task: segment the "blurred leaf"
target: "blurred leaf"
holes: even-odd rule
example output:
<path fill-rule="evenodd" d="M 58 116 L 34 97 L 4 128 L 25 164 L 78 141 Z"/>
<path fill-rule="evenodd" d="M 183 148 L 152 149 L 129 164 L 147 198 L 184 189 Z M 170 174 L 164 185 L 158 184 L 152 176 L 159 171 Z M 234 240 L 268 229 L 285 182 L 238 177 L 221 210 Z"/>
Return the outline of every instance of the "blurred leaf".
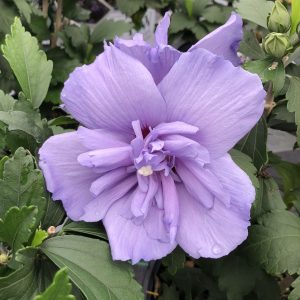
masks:
<path fill-rule="evenodd" d="M 53 48 L 55 49 L 52 49 L 47 52 L 48 58 L 52 60 L 53 62 L 53 74 L 51 82 L 54 86 L 55 85 L 59 83 L 64 83 L 68 78 L 70 74 L 76 67 L 80 65 L 80 61 L 76 58 L 69 58 L 63 50 L 58 48 Z"/>
<path fill-rule="evenodd" d="M 124 300 L 143 299 L 143 295 L 141 292 L 141 288 L 133 278 L 131 267 L 128 264 L 120 262 L 114 262 L 111 260 L 109 248 L 106 242 L 96 239 L 79 236 L 66 235 L 66 236 L 55 237 L 47 240 L 42 244 L 41 249 L 57 266 L 62 267 L 66 266 L 71 280 L 78 286 L 88 300 L 107 299 L 117 299 Z"/>
<path fill-rule="evenodd" d="M 162 259 L 162 264 L 167 267 L 169 272 L 171 275 L 175 275 L 178 269 L 180 269 L 184 267 L 184 265 L 186 258 L 185 254 L 181 248 L 177 247 L 175 250 Z"/>
<path fill-rule="evenodd" d="M 46 202 L 44 198 L 44 190 L 43 177 L 40 170 L 34 168 L 33 157 L 27 151 L 20 147 L 15 153 L 13 157 L 4 162 L 2 179 L 0 179 L 0 188 L 1 192 L 0 197 L 0 217 L 3 217 L 8 209 L 13 206 L 21 207 L 27 205 L 34 205 L 38 207 L 38 212 L 36 216 L 37 221 L 39 221 L 43 215 Z"/>
<path fill-rule="evenodd" d="M 50 126 L 57 126 L 64 125 L 77 124 L 77 121 L 70 116 L 71 115 L 68 115 L 64 116 L 60 116 L 56 118 L 51 120 L 48 122 Z"/>
<path fill-rule="evenodd" d="M 44 16 L 35 14 L 32 14 L 31 17 L 31 21 L 29 25 L 29 26 L 31 30 L 37 37 L 40 41 L 49 39 L 50 37 L 50 31 L 47 25 L 47 20 Z"/>
<path fill-rule="evenodd" d="M 36 247 L 40 246 L 43 241 L 48 237 L 48 233 L 44 230 L 40 229 L 37 229 L 35 232 L 35 234 L 32 241 L 31 245 L 32 247 Z"/>
<path fill-rule="evenodd" d="M 234 2 L 234 6 L 237 11 L 241 16 L 244 19 L 248 20 L 257 24 L 263 27 L 267 28 L 267 17 L 269 13 L 270 13 L 274 4 L 274 2 L 272 1 L 260 0 L 240 0 Z"/>
<path fill-rule="evenodd" d="M 290 84 L 288 90 L 286 94 L 286 97 L 288 101 L 287 106 L 288 111 L 293 112 L 295 112 L 295 121 L 297 125 L 297 140 L 299 144 L 300 142 L 300 97 L 299 99 L 300 91 L 300 78 L 296 77 L 291 77 L 290 80 Z"/>
<path fill-rule="evenodd" d="M 63 268 L 56 273 L 52 283 L 42 294 L 35 297 L 34 300 L 75 300 L 74 296 L 70 294 L 72 286 L 69 282 L 67 268 Z"/>
<path fill-rule="evenodd" d="M 290 34 L 291 34 L 295 33 L 300 22 L 300 4 L 299 0 L 292 0 L 291 20 L 292 26 L 291 24 L 291 29 Z"/>
<path fill-rule="evenodd" d="M 64 232 L 69 232 L 85 234 L 92 236 L 98 237 L 105 240 L 108 240 L 108 238 L 103 226 L 101 226 L 99 222 L 95 223 L 83 222 L 84 221 L 80 222 L 72 222 L 64 226 L 63 229 Z"/>
<path fill-rule="evenodd" d="M 21 208 L 15 207 L 11 207 L 5 214 L 4 218 L 0 220 L 0 241 L 7 243 L 11 248 L 15 252 L 21 248 L 22 248 L 25 243 L 27 243 L 32 233 L 35 222 L 35 217 L 37 213 L 37 210 L 35 206 L 24 206 Z"/>
<path fill-rule="evenodd" d="M 195 34 L 197 40 L 199 40 L 203 38 L 207 33 L 206 29 L 201 25 L 200 24 L 196 24 L 196 25 L 189 29 Z"/>
<path fill-rule="evenodd" d="M 181 12 L 175 12 L 172 16 L 171 20 L 170 29 L 170 33 L 176 33 L 185 29 L 192 29 L 195 25 L 196 27 L 196 20 L 192 18 L 187 18 L 189 17 L 185 14 Z"/>
<path fill-rule="evenodd" d="M 32 11 L 31 6 L 25 1 L 27 0 L 13 0 L 13 1 L 17 7 L 21 15 L 23 15 L 28 23 L 29 25 L 31 22 L 31 15 Z"/>
<path fill-rule="evenodd" d="M 289 123 L 295 123 L 295 113 L 287 111 L 287 102 L 285 99 L 284 101 L 280 101 L 280 103 L 277 103 L 275 107 L 273 108 L 272 113 L 272 114 L 276 120 L 280 120 Z"/>
<path fill-rule="evenodd" d="M 255 166 L 258 170 L 267 163 L 268 159 L 267 151 L 266 147 L 267 133 L 267 124 L 263 116 L 259 121 L 245 137 L 241 139 L 235 147 L 238 150 L 248 155 L 252 160 Z"/>
<path fill-rule="evenodd" d="M 251 212 L 251 216 L 252 220 L 256 220 L 259 217 L 266 213 L 276 209 L 281 210 L 285 210 L 286 206 L 284 203 L 278 186 L 274 179 L 270 177 L 271 178 L 259 178 L 259 187 L 256 192 L 256 196 L 255 201 L 252 205 Z"/>
<path fill-rule="evenodd" d="M 177 291 L 175 286 L 173 285 L 169 286 L 165 284 L 163 284 L 163 289 L 162 287 L 163 293 L 158 299 L 161 300 L 180 300 L 179 296 L 179 292 Z"/>
<path fill-rule="evenodd" d="M 99 43 L 104 41 L 105 40 L 113 40 L 116 36 L 120 36 L 126 32 L 130 31 L 132 28 L 132 24 L 124 21 L 103 20 L 100 20 L 96 25 L 91 35 L 91 42 L 94 43 Z"/>
<path fill-rule="evenodd" d="M 294 288 L 291 292 L 288 297 L 288 300 L 299 300 L 300 298 L 300 277 L 299 277 L 292 283 L 292 287 Z"/>
<path fill-rule="evenodd" d="M 213 23 L 224 24 L 230 16 L 232 9 L 231 7 L 227 7 L 223 6 L 212 5 L 212 6 L 207 7 L 204 11 L 202 15 L 208 22 Z"/>
<path fill-rule="evenodd" d="M 144 6 L 145 0 L 125 0 L 127 1 L 121 0 L 116 0 L 116 4 L 118 8 L 119 9 L 124 13 L 129 16 L 131 16 L 139 10 L 140 8 Z"/>
<path fill-rule="evenodd" d="M 30 33 L 26 32 L 20 21 L 20 19 L 16 18 L 11 29 L 11 35 L 7 35 L 5 39 L 5 44 L 1 47 L 5 57 L 9 63 L 27 99 L 30 99 L 34 108 L 38 108 L 41 104 L 45 97 L 51 80 L 52 62 L 47 60 L 45 53 L 38 48 L 38 43 L 36 39 L 30 35 Z"/>
<path fill-rule="evenodd" d="M 192 16 L 193 12 L 193 4 L 194 0 L 184 0 L 185 7 L 187 12 L 190 17 Z"/>
<path fill-rule="evenodd" d="M 0 90 L 0 111 L 9 112 L 7 111 L 12 111 L 14 107 L 16 100 L 9 95 L 4 94 L 3 91 Z"/>
<path fill-rule="evenodd" d="M 71 39 L 72 45 L 76 48 L 85 47 L 89 40 L 89 28 L 87 25 L 83 24 L 80 25 L 82 26 L 69 25 L 64 28 L 64 30 L 67 36 Z"/>
<path fill-rule="evenodd" d="M 0 13 L 0 32 L 7 33 L 11 32 L 10 31 L 11 26 L 14 20 L 14 18 L 17 14 L 17 12 L 14 6 L 8 4 L 7 1 L 3 0 L 0 0 L 0 8 L 1 6 Z"/>
<path fill-rule="evenodd" d="M 238 150 L 234 149 L 233 149 L 228 153 L 230 153 L 232 160 L 248 175 L 251 180 L 252 184 L 257 188 L 259 187 L 259 182 L 257 176 L 256 177 L 257 170 L 253 164 L 253 163 L 250 157 L 244 153 Z"/>
<path fill-rule="evenodd" d="M 245 55 L 253 59 L 257 59 L 257 60 L 266 58 L 265 57 L 265 54 L 261 47 L 260 46 L 258 41 L 253 31 L 244 31 L 244 36 L 242 42 L 241 40 L 239 51 Z"/>
<path fill-rule="evenodd" d="M 258 74 L 261 79 L 264 83 L 270 81 L 274 82 L 273 83 L 273 90 L 276 97 L 280 92 L 284 86 L 285 80 L 285 70 L 282 61 L 277 62 L 272 59 L 274 58 L 265 58 L 267 59 L 246 62 L 243 67 L 248 71 L 252 73 Z"/>
<path fill-rule="evenodd" d="M 257 263 L 263 266 L 269 274 L 280 274 L 288 271 L 291 275 L 299 271 L 300 265 L 300 257 L 298 254 L 300 251 L 300 218 L 292 213 L 287 211 L 274 211 L 263 215 L 259 220 L 258 218 L 258 225 L 252 225 L 249 229 L 249 235 L 245 246 L 243 250 L 249 257 Z"/>
<path fill-rule="evenodd" d="M 85 21 L 89 19 L 90 17 L 90 10 L 85 9 L 80 6 L 80 2 L 79 4 L 78 1 L 70 0 L 64 0 L 63 3 L 63 15 L 70 19 L 80 21 Z"/>

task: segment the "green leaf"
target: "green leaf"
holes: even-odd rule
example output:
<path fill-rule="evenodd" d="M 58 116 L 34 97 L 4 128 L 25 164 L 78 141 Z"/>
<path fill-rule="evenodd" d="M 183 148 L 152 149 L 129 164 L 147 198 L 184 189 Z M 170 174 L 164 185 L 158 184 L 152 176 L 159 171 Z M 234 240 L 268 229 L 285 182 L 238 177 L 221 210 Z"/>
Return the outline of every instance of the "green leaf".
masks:
<path fill-rule="evenodd" d="M 19 251 L 16 258 L 17 260 L 20 259 L 26 264 L 5 277 L 0 277 L 0 299 L 19 300 L 26 300 L 30 299 L 35 292 L 37 288 L 37 279 L 35 276 L 36 271 L 34 267 L 34 257 L 36 254 L 36 249 L 26 248 Z"/>
<path fill-rule="evenodd" d="M 196 20 L 192 18 L 187 18 L 189 17 L 185 14 L 181 12 L 175 12 L 172 16 L 171 20 L 170 29 L 170 33 L 176 33 L 185 29 L 192 29 L 197 24 Z"/>
<path fill-rule="evenodd" d="M 274 61 L 273 58 L 265 58 L 267 59 L 246 62 L 243 67 L 248 71 L 252 73 L 258 74 L 261 79 L 264 83 L 270 81 L 274 82 L 273 83 L 273 90 L 276 97 L 284 87 L 285 79 L 285 70 L 282 61 Z"/>
<path fill-rule="evenodd" d="M 41 257 L 41 255 L 36 248 L 32 247 L 27 247 L 19 250 L 16 254 L 16 261 L 19 262 L 20 266 L 17 270 L 4 277 L 0 277 L 0 299 L 19 300 L 26 300 L 33 299 L 37 293 L 41 293 L 43 291 L 52 283 L 53 277 L 57 269 L 55 265 L 47 259 L 45 257 Z"/>
<path fill-rule="evenodd" d="M 163 293 L 159 298 L 159 300 L 180 300 L 179 296 L 179 292 L 177 291 L 175 286 L 173 285 L 170 286 L 170 287 L 165 284 L 163 284 L 163 289 L 162 287 Z"/>
<path fill-rule="evenodd" d="M 31 6 L 25 1 L 27 0 L 13 0 L 15 4 L 20 12 L 25 18 L 29 25 L 31 22 L 31 15 L 32 11 Z"/>
<path fill-rule="evenodd" d="M 300 298 L 300 277 L 298 277 L 292 284 L 291 286 L 294 288 L 290 294 L 289 293 L 288 300 L 299 300 Z"/>
<path fill-rule="evenodd" d="M 35 232 L 35 234 L 31 243 L 32 248 L 33 247 L 37 247 L 41 245 L 44 240 L 48 237 L 48 233 L 44 230 L 40 229 L 37 229 Z"/>
<path fill-rule="evenodd" d="M 7 111 L 12 111 L 14 107 L 16 100 L 14 99 L 9 95 L 4 94 L 3 91 L 0 90 L 0 111 L 9 112 Z"/>
<path fill-rule="evenodd" d="M 71 222 L 63 227 L 63 231 L 65 232 L 69 232 L 85 234 L 92 236 L 98 237 L 105 240 L 108 240 L 107 235 L 102 225 L 101 227 L 99 222 L 95 223 L 79 222 Z"/>
<path fill-rule="evenodd" d="M 286 206 L 284 203 L 278 186 L 274 179 L 270 177 L 271 178 L 259 178 L 259 188 L 257 189 L 255 201 L 252 206 L 251 213 L 252 220 L 255 220 L 262 215 L 266 213 L 276 209 L 281 210 L 285 210 Z"/>
<path fill-rule="evenodd" d="M 244 19 L 248 20 L 257 24 L 263 27 L 267 28 L 267 17 L 268 15 L 271 11 L 274 4 L 275 3 L 271 1 L 259 0 L 240 0 L 234 2 L 234 6 L 237 11 L 241 16 Z"/>
<path fill-rule="evenodd" d="M 227 7 L 221 6 L 212 5 L 212 6 L 207 7 L 204 11 L 202 15 L 208 22 L 213 23 L 224 24 L 230 16 L 232 9 L 231 7 Z"/>
<path fill-rule="evenodd" d="M 25 243 L 27 243 L 32 233 L 35 222 L 35 217 L 37 213 L 37 210 L 35 206 L 25 206 L 21 208 L 21 209 L 17 207 L 13 207 L 8 210 L 5 215 L 3 219 L 4 220 L 0 219 L 0 241 L 7 243 L 13 250 L 15 252 L 21 248 L 22 248 Z"/>
<path fill-rule="evenodd" d="M 231 157 L 236 164 L 248 175 L 251 180 L 253 185 L 257 188 L 259 187 L 259 184 L 257 176 L 256 177 L 257 170 L 253 164 L 253 163 L 250 157 L 242 152 L 238 150 L 234 149 L 233 148 L 230 152 Z"/>
<path fill-rule="evenodd" d="M 145 0 L 126 0 L 128 1 L 120 0 L 116 0 L 116 4 L 118 8 L 119 9 L 124 13 L 127 15 L 131 16 L 135 13 L 142 7 L 144 6 Z"/>
<path fill-rule="evenodd" d="M 258 225 L 250 226 L 248 239 L 243 250 L 253 261 L 262 265 L 269 274 L 280 274 L 287 271 L 291 274 L 298 272 L 300 267 L 300 257 L 298 254 L 300 251 L 300 218 L 292 213 L 287 211 L 273 211 L 273 212 L 265 214 L 260 218 L 258 220 Z"/>
<path fill-rule="evenodd" d="M 297 126 L 297 140 L 299 144 L 300 142 L 300 100 L 299 96 L 300 92 L 300 78 L 296 77 L 291 77 L 290 80 L 290 84 L 288 90 L 286 94 L 286 98 L 288 99 L 287 107 L 288 111 L 293 112 L 295 112 L 295 119 Z"/>
<path fill-rule="evenodd" d="M 9 33 L 10 29 L 11 26 L 14 20 L 14 18 L 17 14 L 17 12 L 14 6 L 8 4 L 7 1 L 3 0 L 0 0 L 0 8 L 1 6 L 0 13 L 0 32 L 7 33 Z"/>
<path fill-rule="evenodd" d="M 252 31 L 244 31 L 244 36 L 242 42 L 241 40 L 239 51 L 245 55 L 251 58 L 256 60 L 263 59 L 265 58 L 265 54 L 260 45 L 259 44 L 259 43 L 254 32 Z"/>
<path fill-rule="evenodd" d="M 58 226 L 62 221 L 65 215 L 65 212 L 62 206 L 60 201 L 53 201 L 48 193 L 47 203 L 44 216 L 41 222 L 42 228 L 46 229 L 46 230 L 51 226 Z"/>
<path fill-rule="evenodd" d="M 83 293 L 88 300 L 98 300 L 115 299 L 126 300 L 143 299 L 143 295 L 141 292 L 141 288 L 133 278 L 133 274 L 131 268 L 128 264 L 119 262 L 113 262 L 111 259 L 109 248 L 106 242 L 96 239 L 79 236 L 66 235 L 66 236 L 55 237 L 47 240 L 42 244 L 41 249 L 57 266 L 62 267 L 66 266 L 68 269 L 69 277 L 78 287 Z"/>
<path fill-rule="evenodd" d="M 183 268 L 186 260 L 186 258 L 185 254 L 178 246 L 174 251 L 162 259 L 162 261 L 163 265 L 167 267 L 169 272 L 171 275 L 175 275 L 178 269 Z"/>
<path fill-rule="evenodd" d="M 115 38 L 117 36 L 119 36 L 131 30 L 132 28 L 132 24 L 124 21 L 119 21 L 107 20 L 103 19 L 105 20 L 101 20 L 96 24 L 94 29 L 91 35 L 91 42 L 94 43 L 99 43 L 104 41 L 105 40 L 111 40 Z"/>
<path fill-rule="evenodd" d="M 4 169 L 2 179 L 0 179 L 0 188 L 1 192 L 0 197 L 0 217 L 3 217 L 8 209 L 13 206 L 21 207 L 27 205 L 34 205 L 38 207 L 37 220 L 38 222 L 43 215 L 46 202 L 44 198 L 44 186 L 43 177 L 41 171 L 34 168 L 34 159 L 27 151 L 20 147 L 15 153 L 14 156 L 5 162 L 3 168 Z"/>
<path fill-rule="evenodd" d="M 267 151 L 266 147 L 267 133 L 267 127 L 265 119 L 262 117 L 259 121 L 245 137 L 239 141 L 235 148 L 240 151 L 248 155 L 252 160 L 258 171 L 267 163 L 268 159 Z"/>
<path fill-rule="evenodd" d="M 299 0 L 292 0 L 292 4 L 291 19 L 291 24 L 292 22 L 291 29 L 290 34 L 291 34 L 295 33 L 300 22 L 300 4 Z"/>
<path fill-rule="evenodd" d="M 11 35 L 7 35 L 5 39 L 5 44 L 1 47 L 5 57 L 9 63 L 27 99 L 30 99 L 34 108 L 38 108 L 41 104 L 45 97 L 51 80 L 52 62 L 47 60 L 45 53 L 38 48 L 38 43 L 36 38 L 32 37 L 29 32 L 25 32 L 25 30 L 21 23 L 19 18 L 15 18 L 14 24 L 12 26 L 11 31 Z"/>
<path fill-rule="evenodd" d="M 194 0 L 184 0 L 185 7 L 187 12 L 190 17 L 192 16 L 193 12 L 193 4 Z"/>
<path fill-rule="evenodd" d="M 67 268 L 63 268 L 56 273 L 52 284 L 43 292 L 43 294 L 36 296 L 34 300 L 75 300 L 74 296 L 70 294 L 71 292 L 72 287 L 70 283 L 69 282 Z"/>
<path fill-rule="evenodd" d="M 53 62 L 53 74 L 51 83 L 55 85 L 59 83 L 63 83 L 66 81 L 70 74 L 76 67 L 80 65 L 80 61 L 76 58 L 69 58 L 63 50 L 58 48 L 54 48 L 47 52 L 48 58 L 52 60 Z"/>

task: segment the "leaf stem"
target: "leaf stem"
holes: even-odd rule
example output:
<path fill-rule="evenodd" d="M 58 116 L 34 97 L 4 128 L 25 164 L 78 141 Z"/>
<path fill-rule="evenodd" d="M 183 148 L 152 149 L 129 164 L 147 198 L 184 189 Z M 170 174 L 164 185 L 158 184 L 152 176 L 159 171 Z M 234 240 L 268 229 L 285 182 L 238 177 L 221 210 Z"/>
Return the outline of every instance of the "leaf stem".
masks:
<path fill-rule="evenodd" d="M 62 26 L 62 16 L 63 0 L 57 0 L 57 7 L 55 17 L 55 22 L 54 26 L 55 30 L 53 36 L 52 34 L 51 44 L 51 48 L 55 48 L 57 45 L 57 37 L 58 33 L 60 30 Z"/>
<path fill-rule="evenodd" d="M 265 100 L 265 111 L 266 115 L 269 115 L 275 106 L 277 104 L 274 102 L 273 85 L 273 84 L 270 80 L 268 87 L 267 94 Z"/>

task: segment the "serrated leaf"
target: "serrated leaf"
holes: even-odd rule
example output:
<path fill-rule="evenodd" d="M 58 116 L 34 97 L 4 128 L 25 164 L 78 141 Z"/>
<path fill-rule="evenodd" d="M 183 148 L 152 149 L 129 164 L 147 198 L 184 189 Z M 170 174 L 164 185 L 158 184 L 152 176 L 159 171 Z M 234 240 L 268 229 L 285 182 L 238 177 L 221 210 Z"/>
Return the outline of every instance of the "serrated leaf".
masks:
<path fill-rule="evenodd" d="M 289 293 L 288 300 L 299 300 L 300 298 L 300 277 L 298 277 L 292 284 L 291 286 L 294 288 L 290 294 Z"/>
<path fill-rule="evenodd" d="M 300 78 L 296 77 L 291 77 L 290 80 L 290 84 L 288 90 L 286 94 L 286 98 L 288 99 L 287 107 L 288 111 L 293 112 L 295 112 L 295 121 L 297 125 L 297 140 L 299 144 L 300 142 L 300 97 L 299 99 L 300 91 Z"/>
<path fill-rule="evenodd" d="M 282 61 L 275 61 L 271 58 L 265 58 L 265 59 L 246 62 L 243 67 L 249 72 L 257 74 L 261 79 L 263 83 L 270 81 L 272 81 L 273 85 L 273 91 L 276 97 L 279 93 L 280 93 L 284 86 L 285 80 L 285 69 L 283 64 Z"/>
<path fill-rule="evenodd" d="M 36 300 L 75 300 L 74 296 L 70 294 L 71 292 L 72 287 L 69 281 L 68 275 L 67 268 L 63 268 L 56 273 L 52 284 L 43 292 L 43 294 L 37 296 L 33 299 Z"/>
<path fill-rule="evenodd" d="M 38 108 L 41 104 L 45 97 L 51 80 L 52 62 L 47 60 L 45 53 L 39 49 L 37 39 L 31 36 L 29 32 L 25 32 L 25 30 L 21 23 L 19 18 L 15 18 L 14 24 L 12 25 L 11 34 L 6 36 L 5 40 L 5 44 L 1 47 L 5 57 L 9 63 L 27 99 L 30 99 L 34 108 Z"/>
<path fill-rule="evenodd" d="M 260 46 L 258 41 L 253 31 L 244 31 L 244 36 L 242 42 L 241 40 L 239 51 L 245 55 L 253 59 L 263 59 L 265 58 L 265 54 L 261 47 Z"/>
<path fill-rule="evenodd" d="M 0 241 L 7 243 L 13 250 L 15 252 L 21 248 L 22 248 L 25 243 L 27 243 L 32 233 L 33 228 L 35 223 L 35 217 L 37 213 L 37 210 L 35 206 L 23 206 L 22 208 L 14 207 L 10 208 L 6 213 L 3 219 L 4 220 L 0 219 Z"/>
<path fill-rule="evenodd" d="M 267 28 L 267 17 L 268 15 L 271 11 L 274 4 L 275 3 L 271 1 L 261 0 L 240 0 L 234 2 L 234 6 L 237 11 L 241 16 L 244 19 L 248 20 L 257 24 L 263 27 Z"/>
<path fill-rule="evenodd" d="M 43 216 L 46 203 L 45 199 L 43 198 L 44 194 L 44 188 L 43 177 L 41 171 L 34 168 L 34 164 L 33 157 L 27 151 L 20 147 L 15 153 L 14 156 L 5 162 L 3 167 L 4 169 L 2 178 L 0 181 L 0 188 L 1 192 L 0 197 L 0 217 L 3 217 L 8 209 L 13 206 L 21 207 L 27 205 L 34 205 L 38 207 L 37 222 Z"/>
<path fill-rule="evenodd" d="M 94 43 L 99 43 L 104 41 L 105 40 L 113 40 L 116 36 L 120 36 L 126 32 L 130 31 L 133 27 L 132 24 L 124 21 L 104 20 L 106 19 L 102 20 L 101 20 L 96 24 L 94 29 L 91 35 L 91 42 Z"/>
<path fill-rule="evenodd" d="M 68 268 L 69 278 L 75 283 L 88 300 L 98 300 L 115 299 L 126 300 L 143 299 L 143 295 L 141 292 L 141 288 L 133 278 L 131 267 L 127 263 L 113 262 L 111 259 L 109 248 L 106 242 L 96 239 L 79 236 L 66 235 L 66 236 L 55 237 L 47 240 L 42 244 L 41 249 L 57 266 L 62 267 L 66 266 Z"/>
<path fill-rule="evenodd" d="M 252 260 L 261 265 L 262 265 L 269 274 L 280 274 L 288 271 L 291 275 L 299 271 L 300 265 L 300 256 L 298 255 L 300 252 L 300 218 L 292 213 L 287 211 L 273 211 L 273 212 L 265 214 L 260 218 L 258 220 L 259 225 L 254 225 L 249 228 L 249 235 L 245 246 L 243 250 Z"/>
<path fill-rule="evenodd" d="M 259 187 L 259 184 L 257 176 L 256 177 L 257 170 L 253 164 L 253 163 L 250 157 L 244 153 L 238 150 L 234 149 L 233 149 L 229 152 L 231 156 L 231 157 L 236 164 L 248 175 L 251 180 L 252 184 L 257 188 Z"/>
<path fill-rule="evenodd" d="M 248 155 L 252 159 L 253 163 L 258 170 L 267 163 L 268 159 L 267 151 L 266 147 L 267 133 L 267 127 L 265 119 L 262 117 L 259 121 L 245 137 L 239 141 L 235 148 L 240 151 Z"/>
<path fill-rule="evenodd" d="M 125 0 L 127 1 L 121 0 L 116 0 L 116 4 L 118 8 L 119 9 L 124 13 L 127 15 L 131 16 L 139 10 L 144 5 L 145 1 L 146 0 Z"/>
<path fill-rule="evenodd" d="M 63 227 L 63 231 L 65 232 L 69 232 L 78 233 L 84 234 L 101 238 L 101 239 L 108 240 L 108 237 L 102 225 L 101 227 L 99 222 L 95 223 L 81 222 L 71 222 Z"/>
<path fill-rule="evenodd" d="M 179 300 L 179 293 L 174 285 L 169 286 L 165 284 L 163 284 L 162 291 L 163 289 L 163 293 L 159 298 L 159 300 Z"/>
<path fill-rule="evenodd" d="M 295 33 L 300 22 L 300 4 L 299 0 L 292 0 L 291 20 L 292 25 L 291 26 L 291 34 Z"/>
<path fill-rule="evenodd" d="M 213 23 L 223 24 L 227 21 L 230 16 L 232 9 L 231 7 L 219 6 L 218 6 L 214 4 L 214 5 L 207 7 L 204 11 L 202 15 L 208 22 Z"/>
<path fill-rule="evenodd" d="M 284 203 L 278 186 L 274 179 L 270 177 L 271 178 L 259 178 L 259 188 L 257 189 L 256 196 L 254 203 L 252 204 L 251 213 L 252 220 L 255 220 L 262 215 L 266 213 L 276 209 L 281 210 L 285 210 L 286 206 Z"/>
<path fill-rule="evenodd" d="M 192 29 L 197 24 L 196 20 L 192 18 L 187 18 L 189 17 L 185 14 L 181 12 L 175 12 L 172 16 L 171 20 L 170 29 L 170 33 L 176 33 L 185 29 Z"/>

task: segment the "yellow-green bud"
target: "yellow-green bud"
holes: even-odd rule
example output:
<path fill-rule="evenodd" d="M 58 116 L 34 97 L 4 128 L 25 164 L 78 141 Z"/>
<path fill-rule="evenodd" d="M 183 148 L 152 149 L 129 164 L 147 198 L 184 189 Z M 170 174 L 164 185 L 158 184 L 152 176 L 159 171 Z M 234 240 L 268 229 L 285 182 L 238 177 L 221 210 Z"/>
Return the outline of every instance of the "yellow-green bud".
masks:
<path fill-rule="evenodd" d="M 5 253 L 0 253 L 0 265 L 6 265 L 8 263 L 9 259 L 9 255 Z"/>
<path fill-rule="evenodd" d="M 279 33 L 273 33 L 275 32 L 268 34 L 264 40 L 263 45 L 263 47 L 266 53 L 274 57 L 278 58 L 282 58 L 287 52 L 290 49 L 291 45 L 289 40 L 287 36 L 283 34 Z"/>
<path fill-rule="evenodd" d="M 276 0 L 272 10 L 269 16 L 268 15 L 267 23 L 269 31 L 272 32 L 285 33 L 290 29 L 291 23 L 291 19 L 289 14 L 287 10 L 283 4 L 280 1 Z"/>

